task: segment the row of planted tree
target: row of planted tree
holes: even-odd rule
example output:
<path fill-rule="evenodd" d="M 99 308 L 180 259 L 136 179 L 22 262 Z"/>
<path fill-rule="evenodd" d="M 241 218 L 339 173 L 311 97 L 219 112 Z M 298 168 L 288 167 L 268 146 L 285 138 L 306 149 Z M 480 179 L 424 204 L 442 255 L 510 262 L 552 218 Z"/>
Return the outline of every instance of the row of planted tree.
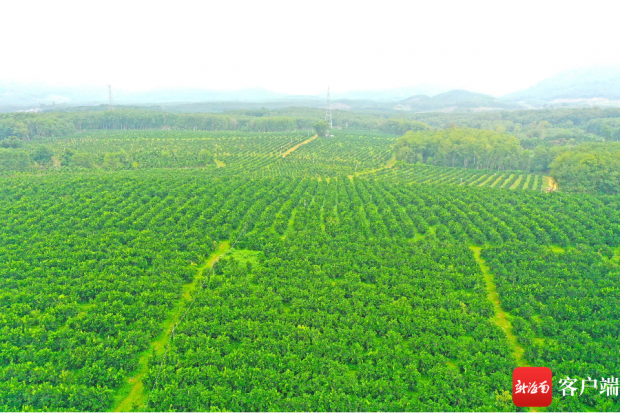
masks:
<path fill-rule="evenodd" d="M 509 347 L 499 330 L 489 321 L 492 309 L 484 291 L 484 282 L 468 246 L 472 244 L 499 246 L 520 240 L 533 249 L 553 243 L 567 246 L 588 245 L 595 257 L 620 242 L 620 210 L 617 198 L 490 190 L 461 186 L 437 191 L 431 186 L 343 176 L 320 180 L 312 177 L 250 179 L 179 171 L 144 170 L 3 178 L 0 188 L 0 287 L 3 328 L 0 334 L 0 407 L 4 410 L 103 410 L 111 407 L 116 389 L 133 373 L 139 354 L 161 330 L 161 323 L 181 294 L 181 286 L 194 278 L 197 266 L 221 240 L 242 238 L 237 246 L 263 252 L 265 259 L 256 267 L 225 262 L 178 336 L 150 408 L 156 410 L 181 409 L 303 409 L 444 410 L 511 409 L 499 395 L 510 386 L 509 373 L 514 364 Z M 607 272 L 596 287 L 612 298 L 615 285 Z M 571 342 L 557 339 L 558 352 L 566 349 L 574 360 L 586 363 L 573 349 Z M 150 385 L 162 359 L 155 358 L 145 384 Z M 610 320 L 602 329 L 602 340 L 614 325 Z M 339 382 L 339 392 L 328 391 L 332 382 Z M 557 270 L 555 276 L 565 281 L 564 270 Z M 451 379 L 452 391 L 446 392 L 445 381 Z M 500 294 L 511 294 L 500 285 Z"/>

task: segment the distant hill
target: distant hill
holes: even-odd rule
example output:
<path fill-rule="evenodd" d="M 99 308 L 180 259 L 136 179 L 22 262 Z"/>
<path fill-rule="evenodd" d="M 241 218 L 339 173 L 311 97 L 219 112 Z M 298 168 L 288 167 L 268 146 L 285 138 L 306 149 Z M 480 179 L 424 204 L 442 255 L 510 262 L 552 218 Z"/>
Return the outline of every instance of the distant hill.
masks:
<path fill-rule="evenodd" d="M 500 110 L 520 109 L 524 107 L 516 103 L 502 101 L 492 96 L 463 90 L 451 90 L 451 91 L 439 94 L 432 97 L 425 95 L 419 95 L 410 97 L 399 102 L 393 109 L 400 110 L 418 112 L 426 112 L 433 111 L 438 112 L 471 111 L 475 112 L 479 111 Z"/>
<path fill-rule="evenodd" d="M 286 94 L 273 92 L 262 88 L 248 88 L 236 90 L 211 90 L 195 88 L 168 88 L 166 89 L 157 89 L 146 91 L 141 91 L 133 92 L 120 90 L 116 95 L 118 100 L 129 103 L 145 103 L 162 102 L 177 103 L 231 101 L 256 102 L 266 101 L 283 98 L 289 96 Z"/>
<path fill-rule="evenodd" d="M 527 89 L 503 96 L 502 100 L 508 102 L 517 102 L 536 107 L 547 105 L 603 105 L 620 106 L 620 67 L 591 67 L 564 72 L 544 80 Z"/>
<path fill-rule="evenodd" d="M 314 95 L 292 95 L 274 92 L 260 88 L 248 88 L 236 90 L 213 90 L 197 88 L 162 88 L 140 91 L 125 90 L 113 87 L 113 102 L 117 105 L 160 105 L 172 107 L 181 111 L 218 111 L 242 108 L 252 109 L 264 106 L 273 109 L 294 106 L 321 107 L 326 105 L 326 93 Z M 37 109 L 46 110 L 89 105 L 97 106 L 108 103 L 108 85 L 82 86 L 53 85 L 37 83 L 0 82 L 0 111 Z M 395 103 L 413 94 L 427 94 L 432 95 L 446 91 L 439 87 L 426 85 L 380 90 L 362 90 L 331 94 L 333 107 L 342 109 L 390 111 Z"/>
<path fill-rule="evenodd" d="M 33 107 L 42 104 L 99 104 L 107 101 L 107 88 L 105 85 L 100 88 L 90 86 L 78 87 L 56 86 L 39 83 L 28 83 L 6 82 L 0 81 L 0 106 L 26 106 Z"/>
<path fill-rule="evenodd" d="M 367 100 L 391 102 L 396 102 L 407 98 L 414 95 L 434 95 L 445 92 L 449 89 L 440 86 L 426 85 L 422 84 L 414 86 L 388 89 L 374 90 L 361 90 L 338 93 L 332 93 L 332 99 L 353 100 Z M 325 94 L 321 94 L 319 97 L 324 98 Z"/>
<path fill-rule="evenodd" d="M 476 112 L 547 107 L 580 106 L 620 106 L 620 67 L 592 67 L 564 72 L 544 80 L 529 88 L 497 98 L 489 95 L 462 90 L 446 90 L 438 86 L 421 84 L 407 87 L 377 90 L 358 90 L 331 94 L 332 108 L 344 110 L 390 112 L 398 111 L 415 112 Z M 307 107 L 320 108 L 326 106 L 326 93 L 311 95 L 292 95 L 270 91 L 262 88 L 248 88 L 237 90 L 213 90 L 197 88 L 162 88 L 140 91 L 125 90 L 113 87 L 113 100 L 115 105 L 132 105 L 147 106 L 158 105 L 167 110 L 183 112 L 219 112 L 229 110 L 258 109 L 264 107 L 268 109 L 280 109 L 288 107 Z M 8 82 L 0 80 L 0 112 L 40 110 L 56 110 L 72 107 L 104 105 L 108 103 L 108 85 L 74 86 Z"/>
<path fill-rule="evenodd" d="M 93 86 L 74 86 L 50 85 L 35 83 L 0 82 L 0 106 L 26 106 L 35 107 L 41 105 L 94 105 L 105 104 L 109 101 L 107 85 Z M 289 97 L 289 95 L 273 92 L 259 88 L 249 88 L 237 90 L 209 90 L 197 88 L 166 88 L 143 91 L 132 91 L 113 88 L 113 100 L 115 104 L 124 105 L 162 103 L 180 103 L 203 102 L 232 101 L 257 102 Z"/>

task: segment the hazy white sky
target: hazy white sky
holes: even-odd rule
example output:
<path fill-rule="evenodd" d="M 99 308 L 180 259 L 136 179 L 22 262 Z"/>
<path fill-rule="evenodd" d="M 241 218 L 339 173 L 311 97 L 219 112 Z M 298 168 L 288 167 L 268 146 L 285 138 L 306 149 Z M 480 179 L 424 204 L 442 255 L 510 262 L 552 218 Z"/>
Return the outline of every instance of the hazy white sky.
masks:
<path fill-rule="evenodd" d="M 3 1 L 0 29 L 0 80 L 39 81 L 50 83 L 106 85 L 137 90 L 157 87 L 184 86 L 224 89 L 259 87 L 286 93 L 319 93 L 329 84 L 336 91 L 375 89 L 430 84 L 500 95 L 530 86 L 546 77 L 571 68 L 601 64 L 620 64 L 617 2 L 611 1 L 578 2 L 541 0 L 533 1 L 358 1 L 182 1 L 95 1 L 48 1 Z"/>

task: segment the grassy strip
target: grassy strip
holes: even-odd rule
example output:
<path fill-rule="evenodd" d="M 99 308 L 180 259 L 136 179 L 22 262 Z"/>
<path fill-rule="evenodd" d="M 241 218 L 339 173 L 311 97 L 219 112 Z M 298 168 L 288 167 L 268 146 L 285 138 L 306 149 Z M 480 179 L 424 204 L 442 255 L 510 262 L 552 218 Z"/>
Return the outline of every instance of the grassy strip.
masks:
<path fill-rule="evenodd" d="M 517 179 L 514 182 L 509 188 L 509 189 L 513 190 L 518 189 L 518 188 L 521 183 L 523 179 L 523 175 L 519 175 Z"/>
<path fill-rule="evenodd" d="M 494 180 L 494 179 L 496 175 L 492 174 L 490 174 L 487 179 L 482 182 L 479 184 L 476 185 L 479 186 L 485 186 L 489 185 L 490 181 Z"/>
<path fill-rule="evenodd" d="M 549 177 L 548 184 L 548 190 L 549 192 L 556 191 L 558 190 L 558 186 L 556 181 L 551 177 Z"/>
<path fill-rule="evenodd" d="M 474 186 L 472 185 L 477 185 L 479 184 L 486 179 L 488 179 L 488 175 L 486 174 L 482 174 L 476 179 L 467 185 Z"/>
<path fill-rule="evenodd" d="M 148 349 L 141 353 L 136 371 L 131 373 L 131 378 L 118 390 L 113 409 L 116 412 L 122 412 L 135 411 L 142 407 L 146 401 L 148 394 L 144 390 L 144 386 L 142 381 L 148 370 L 148 361 L 155 354 L 159 354 L 163 353 L 166 344 L 169 340 L 172 329 L 183 313 L 187 305 L 191 302 L 192 296 L 205 276 L 205 270 L 209 270 L 217 260 L 229 250 L 230 246 L 229 241 L 224 241 L 219 245 L 218 249 L 211 254 L 204 264 L 199 267 L 197 274 L 192 282 L 183 286 L 182 298 L 177 302 L 166 318 L 162 325 L 162 333 L 152 341 Z"/>
<path fill-rule="evenodd" d="M 516 337 L 513 332 L 513 328 L 510 319 L 510 315 L 502 309 L 500 300 L 496 288 L 493 276 L 485 262 L 481 257 L 481 247 L 470 246 L 470 249 L 474 252 L 474 257 L 480 268 L 483 274 L 489 299 L 493 304 L 495 315 L 492 320 L 495 323 L 504 331 L 512 347 L 514 355 L 517 361 L 518 366 L 528 366 L 527 362 L 523 359 L 524 350 L 518 342 Z"/>
<path fill-rule="evenodd" d="M 499 187 L 501 189 L 510 185 L 515 178 L 515 174 L 509 174 L 505 181 L 503 181 Z"/>
<path fill-rule="evenodd" d="M 309 143 L 319 137 L 317 136 L 319 135 L 315 135 L 310 138 L 294 146 L 286 151 L 282 154 L 282 158 L 284 158 L 291 153 L 303 145 Z"/>
<path fill-rule="evenodd" d="M 495 181 L 493 181 L 493 183 L 488 186 L 492 187 L 495 187 L 501 183 L 499 182 L 503 182 L 506 178 L 506 174 L 503 174 L 503 173 L 499 175 Z"/>

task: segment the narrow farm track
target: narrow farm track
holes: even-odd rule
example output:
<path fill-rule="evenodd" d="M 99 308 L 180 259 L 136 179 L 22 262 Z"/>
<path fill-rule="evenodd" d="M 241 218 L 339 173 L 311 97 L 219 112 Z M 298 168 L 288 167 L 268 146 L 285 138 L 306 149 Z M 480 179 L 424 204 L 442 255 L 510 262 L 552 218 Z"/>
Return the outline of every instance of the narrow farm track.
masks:
<path fill-rule="evenodd" d="M 513 190 L 517 189 L 520 185 L 523 179 L 523 175 L 519 175 L 516 179 L 512 185 L 510 185 L 509 189 Z"/>
<path fill-rule="evenodd" d="M 485 186 L 489 184 L 491 182 L 489 181 L 495 180 L 496 176 L 492 174 L 488 176 L 488 178 L 484 180 L 484 181 L 479 184 L 476 185 L 478 186 Z"/>
<path fill-rule="evenodd" d="M 134 411 L 142 407 L 146 401 L 148 394 L 144 390 L 144 386 L 142 381 L 148 370 L 148 361 L 155 354 L 159 354 L 164 351 L 165 345 L 169 341 L 173 326 L 177 323 L 183 312 L 192 299 L 192 295 L 198 287 L 200 281 L 204 279 L 205 274 L 230 248 L 230 242 L 224 241 L 218 247 L 198 269 L 197 273 L 192 282 L 184 285 L 182 295 L 168 315 L 162 326 L 162 333 L 152 341 L 148 349 L 142 352 L 139 359 L 137 371 L 133 372 L 131 377 L 119 391 L 114 406 L 114 412 L 125 412 Z"/>
<path fill-rule="evenodd" d="M 318 135 L 315 135 L 310 138 L 292 147 L 286 151 L 282 154 L 282 158 L 284 158 L 296 150 L 303 145 L 307 144 L 318 138 Z"/>
<path fill-rule="evenodd" d="M 376 169 L 374 168 L 369 170 L 365 170 L 357 172 L 351 175 L 348 175 L 349 179 L 353 180 L 354 177 L 357 177 L 368 174 L 376 174 L 384 172 L 384 171 L 392 169 L 396 164 L 396 158 L 395 156 L 391 157 L 385 165 L 385 166 Z"/>
<path fill-rule="evenodd" d="M 470 249 L 474 252 L 474 257 L 480 268 L 483 274 L 489 299 L 493 304 L 495 315 L 492 320 L 503 330 L 507 337 L 511 346 L 518 365 L 520 367 L 528 365 L 526 361 L 523 359 L 524 349 L 517 341 L 517 339 L 513 332 L 513 328 L 507 312 L 502 309 L 500 300 L 496 288 L 493 276 L 481 255 L 481 247 L 470 246 Z"/>
<path fill-rule="evenodd" d="M 505 173 L 504 175 L 503 173 L 499 175 L 496 180 L 495 180 L 488 186 L 492 187 L 495 187 L 505 180 L 506 178 Z"/>

